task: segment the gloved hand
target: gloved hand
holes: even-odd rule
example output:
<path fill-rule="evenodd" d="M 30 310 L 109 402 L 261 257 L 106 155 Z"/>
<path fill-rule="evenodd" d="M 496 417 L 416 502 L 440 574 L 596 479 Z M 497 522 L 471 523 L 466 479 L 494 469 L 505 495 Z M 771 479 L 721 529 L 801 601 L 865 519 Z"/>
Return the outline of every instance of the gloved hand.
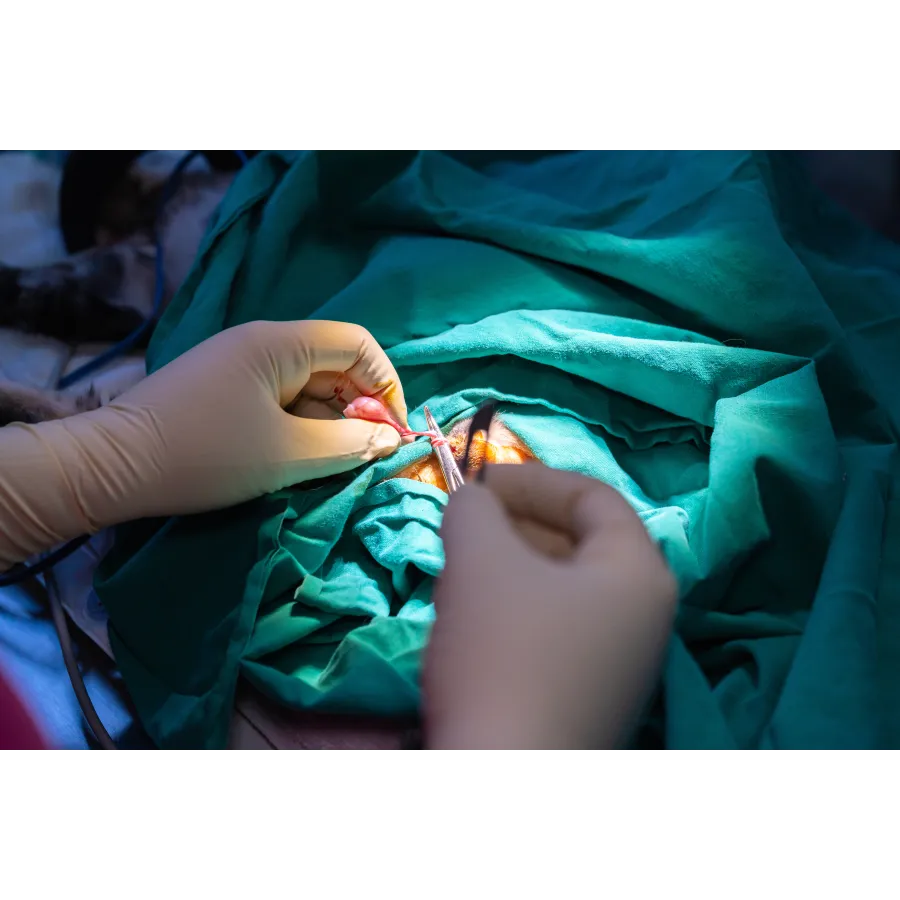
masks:
<path fill-rule="evenodd" d="M 656 681 L 676 610 L 676 584 L 662 555 L 632 508 L 612 487 L 580 475 L 529 464 L 486 466 L 484 484 L 468 484 L 451 496 L 441 529 L 447 563 L 434 591 L 437 618 L 427 652 L 423 679 L 426 743 L 431 749 L 452 748 L 522 749 L 614 747 L 625 741 Z"/>
<path fill-rule="evenodd" d="M 391 426 L 341 418 L 340 411 L 357 396 L 381 390 L 380 397 L 397 421 L 407 425 L 407 410 L 396 372 L 382 349 L 363 327 L 324 320 L 299 322 L 253 322 L 223 331 L 159 370 L 103 408 L 70 418 L 34 426 L 12 425 L 0 431 L 0 568 L 69 538 L 139 517 L 193 513 L 229 506 L 302 481 L 343 472 L 396 450 L 401 438 Z"/>

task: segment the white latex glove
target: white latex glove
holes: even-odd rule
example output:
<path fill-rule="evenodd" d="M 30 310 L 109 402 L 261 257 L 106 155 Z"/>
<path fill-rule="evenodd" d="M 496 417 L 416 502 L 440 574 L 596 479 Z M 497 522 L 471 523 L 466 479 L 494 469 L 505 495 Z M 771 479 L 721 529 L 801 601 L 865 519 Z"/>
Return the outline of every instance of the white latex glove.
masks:
<path fill-rule="evenodd" d="M 451 496 L 441 530 L 447 561 L 434 593 L 437 617 L 426 657 L 424 677 L 426 740 L 430 749 L 613 748 L 625 740 L 656 682 L 676 610 L 676 585 L 663 556 L 628 503 L 612 487 L 583 476 L 533 464 L 486 466 L 484 484 L 470 483 Z"/>
<path fill-rule="evenodd" d="M 69 418 L 33 426 L 13 425 L 0 430 L 0 569 L 74 536 L 133 519 L 151 516 L 186 514 L 226 507 L 302 481 L 340 473 L 395 451 L 401 438 L 391 426 L 341 418 L 340 411 L 356 396 L 382 391 L 381 399 L 400 423 L 407 425 L 407 410 L 395 369 L 368 331 L 355 325 L 323 321 L 297 322 L 254 322 L 225 330 L 184 354 L 103 408 Z"/>

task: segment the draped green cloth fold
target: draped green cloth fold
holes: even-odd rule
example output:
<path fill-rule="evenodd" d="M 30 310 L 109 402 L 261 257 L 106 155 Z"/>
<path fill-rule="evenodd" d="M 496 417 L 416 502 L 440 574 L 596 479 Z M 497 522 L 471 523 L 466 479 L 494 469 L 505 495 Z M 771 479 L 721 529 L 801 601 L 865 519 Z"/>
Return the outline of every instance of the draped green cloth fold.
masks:
<path fill-rule="evenodd" d="M 414 427 L 422 428 L 425 402 L 444 427 L 468 415 L 487 397 L 499 400 L 502 419 L 544 462 L 610 482 L 628 498 L 665 551 L 684 594 L 659 695 L 636 738 L 636 746 L 680 748 L 824 748 L 900 746 L 900 601 L 896 442 L 900 401 L 900 249 L 857 226 L 810 188 L 788 155 L 734 152 L 418 153 L 266 152 L 239 175 L 210 228 L 192 273 L 161 320 L 150 347 L 149 368 L 156 369 L 223 328 L 254 319 L 333 319 L 363 324 L 389 352 L 403 382 Z M 124 526 L 97 579 L 97 590 L 110 615 L 114 650 L 143 722 L 155 740 L 165 747 L 223 747 L 239 675 L 286 705 L 309 709 L 400 714 L 417 708 L 420 658 L 434 617 L 430 588 L 444 561 L 438 532 L 446 496 L 428 485 L 389 477 L 430 450 L 424 441 L 349 475 L 290 489 L 222 513 Z"/>

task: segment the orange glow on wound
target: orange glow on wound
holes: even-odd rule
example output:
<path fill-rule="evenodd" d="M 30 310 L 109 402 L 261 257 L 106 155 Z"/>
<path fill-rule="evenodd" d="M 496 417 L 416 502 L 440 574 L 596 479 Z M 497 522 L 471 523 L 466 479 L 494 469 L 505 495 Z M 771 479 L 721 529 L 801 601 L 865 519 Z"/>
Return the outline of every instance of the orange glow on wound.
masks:
<path fill-rule="evenodd" d="M 482 432 L 477 433 L 473 439 L 469 459 L 470 470 L 476 471 L 486 463 L 493 464 L 521 464 L 535 459 L 534 455 L 517 436 L 499 422 L 491 425 L 491 432 L 488 437 Z M 446 483 L 434 453 L 405 468 L 392 477 L 409 479 L 432 485 L 447 493 Z M 457 462 L 462 465 L 468 434 L 469 421 L 457 424 L 446 437 L 449 445 Z"/>

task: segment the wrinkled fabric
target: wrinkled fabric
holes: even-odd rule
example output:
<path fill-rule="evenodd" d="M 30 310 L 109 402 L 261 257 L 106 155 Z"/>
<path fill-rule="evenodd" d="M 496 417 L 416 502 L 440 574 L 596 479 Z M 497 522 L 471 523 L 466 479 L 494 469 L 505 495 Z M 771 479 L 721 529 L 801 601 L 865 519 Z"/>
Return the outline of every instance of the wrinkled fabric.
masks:
<path fill-rule="evenodd" d="M 861 229 L 811 189 L 788 156 L 742 152 L 426 153 L 264 153 L 241 173 L 212 224 L 191 274 L 156 329 L 148 359 L 152 371 L 223 328 L 258 318 L 347 320 L 366 326 L 388 351 L 404 383 L 412 428 L 422 429 L 425 402 L 446 428 L 489 398 L 499 400 L 502 420 L 546 463 L 602 479 L 624 493 L 663 548 L 683 589 L 681 607 L 659 693 L 636 738 L 636 746 L 679 748 L 820 748 L 897 746 L 900 643 L 895 442 L 900 411 L 900 249 Z M 223 747 L 239 676 L 282 703 L 304 709 L 407 714 L 419 705 L 418 672 L 433 616 L 430 589 L 444 562 L 438 532 L 446 496 L 428 485 L 390 477 L 430 451 L 422 440 L 356 473 L 283 491 L 222 513 L 122 527 L 96 582 L 111 619 L 112 645 L 144 724 L 161 747 Z"/>

